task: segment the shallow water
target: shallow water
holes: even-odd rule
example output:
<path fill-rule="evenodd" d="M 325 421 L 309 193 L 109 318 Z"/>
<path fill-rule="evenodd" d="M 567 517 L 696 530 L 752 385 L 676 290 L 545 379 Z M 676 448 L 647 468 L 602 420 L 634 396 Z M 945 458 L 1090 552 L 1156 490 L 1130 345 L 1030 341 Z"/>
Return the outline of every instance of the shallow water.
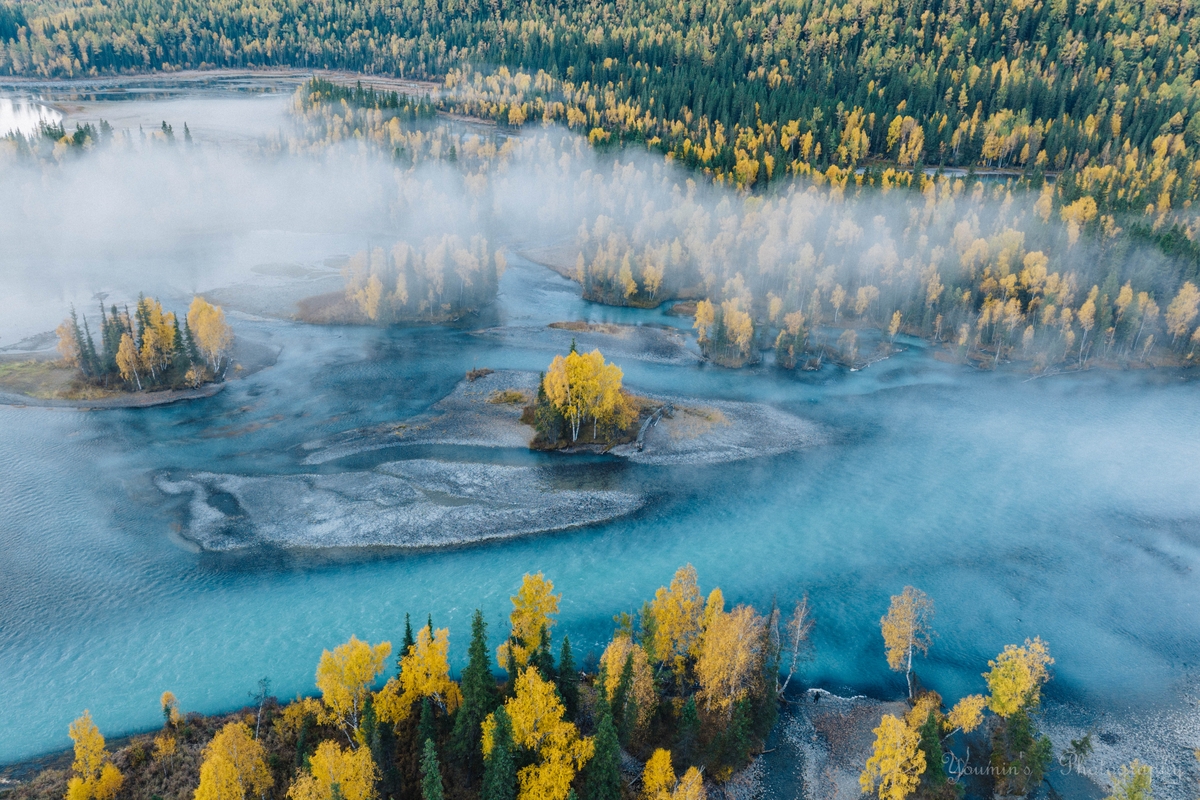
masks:
<path fill-rule="evenodd" d="M 29 136 L 37 133 L 42 122 L 51 125 L 61 121 L 63 116 L 60 112 L 36 100 L 19 97 L 0 97 L 0 138 L 15 134 Z"/>
<path fill-rule="evenodd" d="M 577 653 L 597 655 L 611 632 L 614 612 L 637 609 L 684 562 L 696 565 L 704 590 L 720 585 L 728 601 L 787 605 L 807 591 L 817 619 L 815 660 L 802 675 L 805 685 L 898 698 L 905 690 L 902 676 L 887 671 L 877 624 L 891 596 L 910 583 L 927 591 L 938 607 L 935 647 L 916 665 L 921 680 L 950 699 L 985 688 L 980 674 L 1002 646 L 1040 634 L 1057 660 L 1048 696 L 1052 714 L 1082 708 L 1130 731 L 1124 753 L 1138 756 L 1151 737 L 1175 737 L 1159 758 L 1177 763 L 1192 732 L 1177 722 L 1192 693 L 1200 651 L 1194 624 L 1200 539 L 1200 397 L 1190 376 L 1174 372 L 1088 373 L 1033 380 L 1014 374 L 980 373 L 934 360 L 920 343 L 861 372 L 780 373 L 766 365 L 746 370 L 624 361 L 627 384 L 646 391 L 768 402 L 829 427 L 832 445 L 724 465 L 653 467 L 595 458 L 572 460 L 516 450 L 434 447 L 370 454 L 320 466 L 322 472 L 354 471 L 403 457 L 560 467 L 564 481 L 644 492 L 651 501 L 632 516 L 574 531 L 446 551 L 300 554 L 274 550 L 228 555 L 194 552 L 176 534 L 185 519 L 181 502 L 156 489 L 155 477 L 201 471 L 259 476 L 312 472 L 301 445 L 332 434 L 416 415 L 442 397 L 473 367 L 542 369 L 548 351 L 470 334 L 469 327 L 530 326 L 566 319 L 688 325 L 659 311 L 606 308 L 582 302 L 575 285 L 515 257 L 496 306 L 463 328 L 381 330 L 307 326 L 235 316 L 237 334 L 281 348 L 278 363 L 205 400 L 152 409 L 88 412 L 0 406 L 0 599 L 0 764 L 67 746 L 66 725 L 86 707 L 108 736 L 153 727 L 159 723 L 158 696 L 169 688 L 187 710 L 211 712 L 240 706 L 263 675 L 280 698 L 311 692 L 319 653 L 350 637 L 398 640 L 405 613 L 451 627 L 455 663 L 464 662 L 471 611 L 484 608 L 495 644 L 522 573 L 543 570 L 564 594 L 557 634 L 569 633 Z M 294 258 L 319 258 L 330 243 L 306 241 Z"/>

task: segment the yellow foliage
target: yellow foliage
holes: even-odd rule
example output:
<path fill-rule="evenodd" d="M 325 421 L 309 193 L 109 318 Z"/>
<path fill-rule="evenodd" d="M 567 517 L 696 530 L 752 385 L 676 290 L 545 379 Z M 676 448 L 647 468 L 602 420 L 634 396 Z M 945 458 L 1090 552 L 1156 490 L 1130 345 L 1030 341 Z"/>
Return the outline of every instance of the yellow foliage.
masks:
<path fill-rule="evenodd" d="M 220 729 L 204 750 L 204 759 L 200 771 L 200 783 L 194 794 L 194 800 L 244 800 L 249 796 L 261 796 L 274 782 L 266 762 L 266 753 L 260 742 L 254 739 L 249 726 L 242 722 L 231 722 Z"/>
<path fill-rule="evenodd" d="M 676 778 L 669 751 L 661 748 L 655 750 L 645 765 L 643 772 L 641 797 L 645 800 L 670 800 L 676 782 Z"/>
<path fill-rule="evenodd" d="M 863 793 L 877 792 L 879 800 L 903 800 L 915 790 L 927 766 L 924 753 L 919 747 L 920 734 L 903 721 L 891 715 L 885 715 L 874 732 L 876 736 L 872 754 L 868 760 L 859 780 Z"/>
<path fill-rule="evenodd" d="M 537 761 L 518 771 L 519 800 L 565 800 L 570 791 L 570 785 L 576 774 L 594 754 L 593 739 L 580 737 L 575 725 L 564 719 L 565 710 L 553 684 L 542 679 L 535 668 L 527 667 L 517 677 L 514 697 L 505 702 L 505 710 L 512 722 L 514 744 L 537 755 Z M 494 743 L 495 717 L 490 714 L 483 723 L 483 752 L 489 756 Z"/>
<path fill-rule="evenodd" d="M 123 775 L 111 762 L 105 747 L 104 738 L 92 720 L 89 711 L 85 710 L 84 714 L 71 723 L 68 732 L 74 743 L 74 761 L 72 765 L 72 777 L 69 779 L 66 800 L 113 800 L 123 784 Z"/>
<path fill-rule="evenodd" d="M 197 296 L 193 300 L 187 315 L 187 322 L 196 345 L 203 357 L 208 361 L 215 373 L 219 368 L 221 359 L 233 344 L 233 332 L 225 320 L 223 309 L 212 305 Z"/>
<path fill-rule="evenodd" d="M 670 662 L 677 673 L 682 672 L 686 659 L 696 655 L 699 642 L 704 601 L 698 587 L 696 569 L 689 564 L 678 569 L 669 586 L 658 589 L 649 609 L 653 622 L 653 635 L 651 641 L 654 658 L 661 662 Z"/>
<path fill-rule="evenodd" d="M 697 336 L 700 343 L 704 343 L 710 339 L 715 325 L 715 309 L 712 303 L 708 300 L 702 300 L 697 303 L 696 308 L 695 318 L 693 326 L 697 331 Z"/>
<path fill-rule="evenodd" d="M 154 756 L 155 761 L 160 761 L 169 758 L 175 754 L 177 750 L 177 740 L 172 734 L 162 734 L 154 738 Z"/>
<path fill-rule="evenodd" d="M 323 652 L 316 674 L 316 686 L 321 691 L 324 707 L 321 717 L 322 721 L 337 724 L 350 738 L 357 734 L 365 702 L 378 675 L 382 673 L 391 650 L 390 642 L 383 642 L 373 647 L 352 635 L 348 642 L 337 647 L 331 652 L 327 650 Z"/>
<path fill-rule="evenodd" d="M 637 704 L 637 727 L 642 730 L 647 726 L 656 709 L 658 699 L 654 684 L 653 672 L 644 650 L 631 640 L 630 635 L 618 634 L 606 648 L 600 660 L 601 665 L 606 668 L 606 682 L 604 688 L 609 699 L 614 696 L 627 660 L 632 656 L 632 683 L 631 692 Z"/>
<path fill-rule="evenodd" d="M 540 572 L 535 575 L 524 574 L 519 592 L 510 598 L 513 605 L 510 620 L 512 630 L 510 642 L 499 646 L 498 659 L 501 667 L 511 673 L 519 670 L 526 665 L 541 645 L 543 630 L 547 632 L 555 623 L 554 617 L 558 612 L 558 606 L 561 596 L 553 593 L 553 583 Z"/>
<path fill-rule="evenodd" d="M 607 363 L 598 349 L 586 354 L 571 352 L 566 357 L 556 356 L 546 373 L 544 387 L 549 400 L 571 425 L 572 440 L 577 439 L 580 426 L 585 419 L 591 418 L 595 429 L 599 424 L 612 425 L 619 429 L 630 425 L 634 413 L 622 390 L 623 371 L 614 364 Z"/>
<path fill-rule="evenodd" d="M 275 719 L 273 726 L 278 737 L 285 741 L 294 741 L 298 735 L 305 718 L 311 716 L 318 719 L 322 713 L 321 703 L 314 698 L 299 698 L 285 706 Z"/>
<path fill-rule="evenodd" d="M 710 596 L 696 669 L 701 686 L 699 695 L 706 709 L 714 710 L 728 717 L 735 703 L 747 696 L 762 673 L 761 669 L 766 652 L 766 622 L 751 606 L 739 605 L 729 612 L 722 611 L 723 599 Z"/>
<path fill-rule="evenodd" d="M 923 592 L 908 585 L 901 594 L 892 597 L 888 613 L 880 621 L 889 667 L 893 670 L 911 672 L 913 651 L 918 650 L 927 654 L 932 634 L 930 623 L 933 613 L 933 604 Z"/>
<path fill-rule="evenodd" d="M 380 719 L 389 722 L 397 722 L 407 718 L 415 702 L 426 697 L 432 698 L 449 713 L 453 713 L 461 703 L 462 695 L 458 685 L 450 678 L 448 658 L 448 629 L 438 629 L 432 638 L 427 627 L 422 627 L 418 633 L 415 643 L 401 659 L 399 676 L 390 680 L 375 697 L 375 707 Z"/>
<path fill-rule="evenodd" d="M 947 721 L 951 730 L 958 729 L 966 733 L 970 733 L 977 728 L 982 721 L 982 712 L 987 704 L 987 699 L 982 695 L 970 695 L 963 698 L 952 708 L 947 717 Z"/>
<path fill-rule="evenodd" d="M 992 711 L 1006 718 L 1026 707 L 1035 707 L 1040 699 L 1040 688 L 1049 678 L 1048 666 L 1054 663 L 1047 646 L 1040 638 L 1026 640 L 1024 646 L 1008 645 L 996 659 L 989 662 L 990 671 L 984 674 L 991 694 L 987 705 Z"/>
<path fill-rule="evenodd" d="M 334 800 L 334 786 L 338 787 L 338 796 L 344 800 L 371 800 L 376 796 L 375 787 L 378 775 L 370 750 L 364 746 L 354 750 L 341 748 L 336 742 L 326 740 L 321 743 L 309 761 L 309 771 L 300 775 L 286 794 L 290 800 Z"/>

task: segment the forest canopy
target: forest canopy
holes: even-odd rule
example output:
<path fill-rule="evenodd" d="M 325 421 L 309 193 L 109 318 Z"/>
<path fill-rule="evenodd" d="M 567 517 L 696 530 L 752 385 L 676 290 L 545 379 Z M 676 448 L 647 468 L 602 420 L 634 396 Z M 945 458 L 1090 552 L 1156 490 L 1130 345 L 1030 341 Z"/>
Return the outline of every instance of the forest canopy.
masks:
<path fill-rule="evenodd" d="M 53 77 L 192 68 L 282 66 L 348 70 L 438 81 L 444 89 L 433 101 L 438 107 L 518 126 L 535 121 L 561 121 L 600 145 L 635 141 L 738 187 L 759 187 L 788 176 L 835 181 L 865 165 L 885 162 L 909 171 L 923 166 L 1012 170 L 1037 187 L 1047 173 L 1061 173 L 1056 187 L 1064 205 L 1089 195 L 1102 211 L 1161 212 L 1190 205 L 1197 195 L 1196 147 L 1200 134 L 1196 8 L 1185 0 L 915 0 L 720 0 L 682 5 L 648 0 L 584 0 L 570 4 L 467 0 L 364 0 L 323 4 L 183 0 L 172 4 L 117 0 L 101 5 L 80 0 L 0 1 L 0 74 Z M 409 113 L 425 114 L 425 104 L 414 103 Z"/>

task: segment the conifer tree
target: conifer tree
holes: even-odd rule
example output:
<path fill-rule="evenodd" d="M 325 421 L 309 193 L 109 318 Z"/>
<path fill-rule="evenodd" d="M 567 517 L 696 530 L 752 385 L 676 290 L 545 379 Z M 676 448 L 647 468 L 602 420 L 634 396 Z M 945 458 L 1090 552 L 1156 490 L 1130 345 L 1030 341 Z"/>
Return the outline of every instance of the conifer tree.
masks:
<path fill-rule="evenodd" d="M 585 769 L 586 773 L 586 800 L 621 800 L 620 755 L 620 745 L 611 714 L 603 712 L 595 736 L 595 753 Z"/>
<path fill-rule="evenodd" d="M 682 761 L 689 763 L 695 761 L 695 750 L 700 728 L 700 722 L 697 705 L 694 696 L 687 699 L 681 712 L 677 732 L 677 743 L 676 752 Z"/>
<path fill-rule="evenodd" d="M 397 663 L 399 669 L 400 662 L 413 646 L 415 642 L 409 614 L 405 613 L 405 628 L 403 640 L 397 656 Z"/>
<path fill-rule="evenodd" d="M 444 793 L 440 765 L 438 759 L 435 745 L 432 739 L 425 739 L 421 763 L 421 778 L 422 800 L 444 800 Z"/>
<path fill-rule="evenodd" d="M 557 684 L 559 692 L 565 706 L 567 718 L 572 721 L 576 718 L 578 711 L 579 690 L 578 683 L 579 678 L 568 636 L 564 636 L 558 667 Z"/>
<path fill-rule="evenodd" d="M 547 627 L 543 624 L 540 636 L 541 640 L 532 662 L 544 679 L 549 682 L 556 682 L 556 672 L 550 648 L 550 636 Z"/>
<path fill-rule="evenodd" d="M 494 676 L 492 672 L 486 637 L 487 624 L 481 610 L 476 609 L 472 622 L 472 638 L 469 647 L 469 661 L 462 674 L 461 682 L 463 702 L 457 713 L 451 737 L 452 751 L 460 758 L 466 761 L 471 772 L 477 770 L 480 764 L 481 723 L 499 704 Z"/>
<path fill-rule="evenodd" d="M 621 671 L 621 675 L 611 698 L 612 721 L 622 746 L 627 744 L 637 719 L 636 701 L 633 697 L 632 689 L 633 679 L 633 655 L 632 650 L 627 657 Z"/>
<path fill-rule="evenodd" d="M 433 739 L 436 735 L 436 730 L 433 706 L 429 696 L 422 698 L 420 715 L 417 730 L 417 736 L 416 740 L 419 744 L 427 739 Z"/>
<path fill-rule="evenodd" d="M 480 800 L 515 800 L 517 789 L 517 772 L 513 752 L 514 748 L 511 722 L 504 708 L 500 707 L 495 712 L 494 717 L 496 724 L 493 733 L 493 747 L 486 759 Z"/>

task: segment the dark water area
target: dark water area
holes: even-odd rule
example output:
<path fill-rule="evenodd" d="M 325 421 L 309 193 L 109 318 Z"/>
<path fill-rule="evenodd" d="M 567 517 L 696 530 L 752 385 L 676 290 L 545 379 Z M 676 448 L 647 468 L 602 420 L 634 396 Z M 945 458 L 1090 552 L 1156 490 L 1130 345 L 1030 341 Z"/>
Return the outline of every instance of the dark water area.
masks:
<path fill-rule="evenodd" d="M 470 614 L 483 608 L 494 644 L 507 629 L 508 602 L 526 572 L 544 571 L 563 595 L 556 637 L 567 633 L 580 656 L 596 658 L 612 634 L 614 613 L 637 610 L 685 562 L 696 565 L 704 591 L 720 585 L 728 601 L 787 606 L 807 592 L 815 615 L 815 657 L 800 677 L 801 685 L 895 699 L 905 694 L 903 675 L 887 671 L 878 624 L 891 596 L 910 584 L 925 590 L 937 606 L 935 646 L 916 666 L 920 680 L 951 701 L 986 689 L 981 674 L 1003 646 L 1041 635 L 1055 658 L 1043 722 L 1059 749 L 1087 729 L 1103 732 L 1097 755 L 1108 766 L 1137 757 L 1154 764 L 1159 797 L 1190 796 L 1191 747 L 1200 744 L 1196 721 L 1200 539 L 1200 398 L 1192 372 L 1084 372 L 1037 379 L 1015 372 L 979 372 L 935 359 L 922 342 L 862 371 L 782 372 L 767 363 L 743 370 L 620 359 L 626 383 L 636 391 L 768 403 L 826 427 L 831 441 L 823 446 L 725 464 L 646 466 L 611 458 L 459 446 L 399 447 L 308 465 L 306 444 L 354 429 L 406 420 L 429 409 L 474 368 L 541 370 L 555 352 L 538 333 L 503 339 L 476 333 L 490 327 L 533 329 L 561 319 L 689 327 L 690 321 L 655 310 L 615 309 L 582 302 L 576 285 L 513 255 L 495 306 L 452 327 L 390 329 L 310 326 L 230 312 L 236 335 L 279 350 L 276 365 L 231 383 L 215 397 L 157 408 L 95 411 L 0 407 L 0 764 L 67 747 L 67 724 L 87 707 L 106 736 L 156 727 L 161 692 L 173 690 L 185 710 L 213 712 L 240 707 L 264 675 L 280 698 L 312 693 L 319 654 L 353 636 L 398 641 L 406 613 L 450 628 L 453 663 L 464 663 Z M 253 477 L 314 473 L 365 473 L 383 463 L 411 458 L 552 468 L 564 486 L 634 491 L 647 499 L 639 511 L 603 524 L 507 541 L 432 551 L 254 549 L 230 553 L 201 552 L 187 540 L 187 500 L 162 492 L 155 481 L 206 472 Z M 71 299 L 90 308 L 97 288 L 126 299 L 145 289 L 179 310 L 195 291 L 228 285 L 258 263 L 314 263 L 358 248 L 381 219 L 364 217 L 361 231 L 270 228 L 237 229 L 233 215 L 186 247 L 149 239 L 87 262 L 65 235 L 27 236 L 0 261 L 0 278 L 17 311 L 0 322 L 5 343 L 52 328 Z M 220 100 L 179 98 L 172 121 L 211 108 L 215 122 L 193 124 L 196 137 L 254 136 L 283 124 L 285 93 Z M 163 99 L 119 103 L 128 120 L 157 124 Z M 229 515 L 245 512 L 231 494 L 211 501 Z M 88 100 L 85 114 L 118 116 Z M 297 526 L 315 510 L 296 507 Z M 268 111 L 245 124 L 246 108 Z"/>

